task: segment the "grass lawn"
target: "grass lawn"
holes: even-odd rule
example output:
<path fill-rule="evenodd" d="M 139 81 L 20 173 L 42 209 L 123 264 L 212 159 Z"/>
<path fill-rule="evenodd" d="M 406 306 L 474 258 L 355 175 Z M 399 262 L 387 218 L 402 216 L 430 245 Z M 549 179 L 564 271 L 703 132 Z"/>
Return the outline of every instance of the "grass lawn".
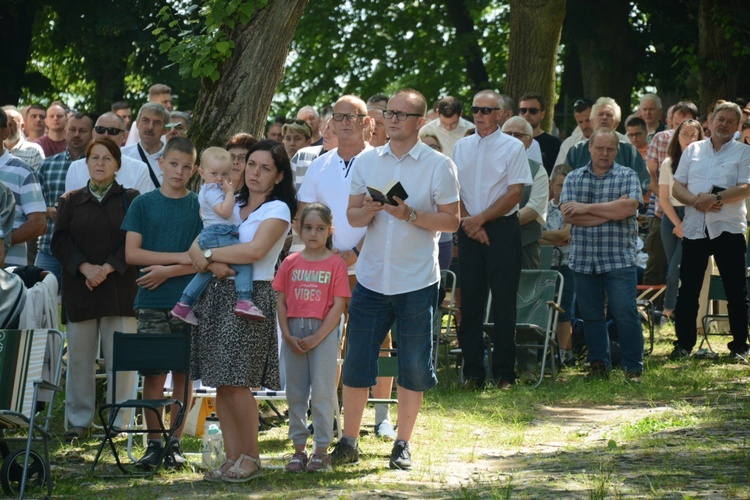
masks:
<path fill-rule="evenodd" d="M 263 476 L 246 484 L 203 483 L 199 470 L 160 473 L 153 479 L 91 477 L 89 471 L 98 443 L 94 438 L 70 445 L 62 442 L 62 404 L 59 398 L 53 428 L 59 438 L 53 445 L 53 473 L 56 498 L 172 498 L 195 497 L 228 498 L 340 498 L 363 497 L 412 498 L 750 498 L 748 475 L 750 471 L 750 396 L 747 389 L 750 366 L 726 358 L 726 339 L 711 339 L 721 356 L 716 359 L 693 359 L 676 362 L 668 361 L 674 331 L 667 327 L 658 330 L 655 352 L 647 358 L 642 385 L 627 383 L 622 372 L 615 370 L 608 381 L 584 381 L 584 370 L 573 368 L 562 371 L 555 385 L 548 381 L 533 390 L 521 385 L 510 391 L 487 390 L 476 392 L 461 391 L 454 367 L 440 367 L 438 387 L 427 393 L 412 441 L 414 469 L 408 472 L 387 469 L 391 445 L 376 438 L 372 430 L 374 410 L 366 410 L 360 446 L 365 454 L 358 466 L 341 467 L 328 474 L 285 474 L 282 456 L 292 452 L 284 423 L 261 432 L 261 450 L 267 470 Z M 201 440 L 187 437 L 183 441 L 184 451 L 198 453 Z M 115 473 L 112 456 L 105 456 L 100 473 Z"/>

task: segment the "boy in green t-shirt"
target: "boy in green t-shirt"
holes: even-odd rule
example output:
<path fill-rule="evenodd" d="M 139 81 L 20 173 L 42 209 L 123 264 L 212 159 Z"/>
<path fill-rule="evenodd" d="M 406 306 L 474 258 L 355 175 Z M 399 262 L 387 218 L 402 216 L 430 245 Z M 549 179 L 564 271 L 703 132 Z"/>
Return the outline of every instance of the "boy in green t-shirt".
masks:
<path fill-rule="evenodd" d="M 126 259 L 129 264 L 141 266 L 141 274 L 137 281 L 139 287 L 135 303 L 138 316 L 138 333 L 183 333 L 189 336 L 191 332 L 190 325 L 170 317 L 169 312 L 180 298 L 183 289 L 190 281 L 195 272 L 187 251 L 202 229 L 197 195 L 185 187 L 195 170 L 196 148 L 189 140 L 177 137 L 168 142 L 158 163 L 163 173 L 163 182 L 159 189 L 136 197 L 128 210 L 122 229 L 126 231 Z M 151 433 L 149 437 L 147 452 L 136 464 L 147 469 L 157 466 L 164 444 L 158 433 Z M 144 399 L 158 399 L 163 397 L 163 388 L 167 373 L 144 373 Z M 174 455 L 166 454 L 165 468 L 179 468 L 185 461 L 180 449 L 180 438 L 184 425 L 184 420 L 169 444 Z M 190 383 L 188 373 L 173 373 L 173 393 L 175 398 L 181 398 L 185 384 Z M 158 427 L 157 417 L 150 412 L 145 412 L 146 423 L 150 429 Z M 174 404 L 171 415 L 177 415 L 178 407 Z M 189 409 L 191 396 L 183 403 Z"/>

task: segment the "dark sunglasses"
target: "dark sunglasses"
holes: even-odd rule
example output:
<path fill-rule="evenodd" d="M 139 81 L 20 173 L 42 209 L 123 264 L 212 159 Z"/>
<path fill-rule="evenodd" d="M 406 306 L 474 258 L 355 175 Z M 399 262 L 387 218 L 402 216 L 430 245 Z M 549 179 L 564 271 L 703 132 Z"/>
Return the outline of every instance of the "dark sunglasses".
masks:
<path fill-rule="evenodd" d="M 105 134 L 105 132 L 109 135 L 117 135 L 124 131 L 120 129 L 115 127 L 111 127 L 95 126 L 94 129 L 97 134 L 101 134 L 101 135 Z"/>
<path fill-rule="evenodd" d="M 530 108 L 523 107 L 519 108 L 519 115 L 527 114 L 527 113 L 531 115 L 535 115 L 541 110 L 538 108 Z"/>
<path fill-rule="evenodd" d="M 482 107 L 472 106 L 470 109 L 472 113 L 473 114 L 477 114 L 481 113 L 483 115 L 488 115 L 494 111 L 502 109 L 503 108 L 493 107 Z"/>
<path fill-rule="evenodd" d="M 287 124 L 295 124 L 301 126 L 303 126 L 307 130 L 311 132 L 312 132 L 312 130 L 309 124 L 303 120 L 297 119 L 286 119 L 285 122 Z"/>

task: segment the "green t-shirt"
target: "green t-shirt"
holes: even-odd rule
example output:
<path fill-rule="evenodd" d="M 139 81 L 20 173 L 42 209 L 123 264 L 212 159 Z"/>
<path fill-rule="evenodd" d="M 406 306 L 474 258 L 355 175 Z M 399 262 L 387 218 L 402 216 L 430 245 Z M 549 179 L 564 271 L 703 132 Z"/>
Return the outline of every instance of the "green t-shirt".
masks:
<path fill-rule="evenodd" d="M 186 252 L 202 229 L 202 222 L 200 218 L 198 196 L 192 192 L 182 198 L 176 199 L 166 197 L 158 189 L 135 198 L 128 209 L 126 217 L 122 225 L 122 230 L 140 233 L 142 237 L 142 249 L 158 252 Z M 153 291 L 139 287 L 135 302 L 135 309 L 158 309 L 171 310 L 179 300 L 184 289 L 192 279 L 193 274 L 168 279 Z"/>

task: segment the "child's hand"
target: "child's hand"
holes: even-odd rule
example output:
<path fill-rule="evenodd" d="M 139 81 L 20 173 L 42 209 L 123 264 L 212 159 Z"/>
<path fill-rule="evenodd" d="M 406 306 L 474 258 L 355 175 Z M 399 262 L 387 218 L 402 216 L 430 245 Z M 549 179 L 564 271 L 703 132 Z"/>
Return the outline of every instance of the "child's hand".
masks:
<path fill-rule="evenodd" d="M 220 186 L 226 195 L 227 194 L 234 193 L 234 186 L 233 188 L 231 179 L 224 179 L 220 185 Z"/>
<path fill-rule="evenodd" d="M 299 343 L 301 339 L 295 337 L 289 336 L 284 335 L 284 339 L 291 351 L 296 354 L 300 355 L 305 353 L 305 350 L 301 347 Z"/>
<path fill-rule="evenodd" d="M 171 277 L 168 266 L 156 265 L 151 266 L 145 267 L 142 270 L 145 274 L 137 279 L 136 283 L 140 286 L 148 290 L 153 290 L 157 288 L 165 281 Z"/>
<path fill-rule="evenodd" d="M 299 346 L 306 352 L 313 349 L 322 341 L 322 337 L 318 335 L 311 335 L 298 341 Z"/>

